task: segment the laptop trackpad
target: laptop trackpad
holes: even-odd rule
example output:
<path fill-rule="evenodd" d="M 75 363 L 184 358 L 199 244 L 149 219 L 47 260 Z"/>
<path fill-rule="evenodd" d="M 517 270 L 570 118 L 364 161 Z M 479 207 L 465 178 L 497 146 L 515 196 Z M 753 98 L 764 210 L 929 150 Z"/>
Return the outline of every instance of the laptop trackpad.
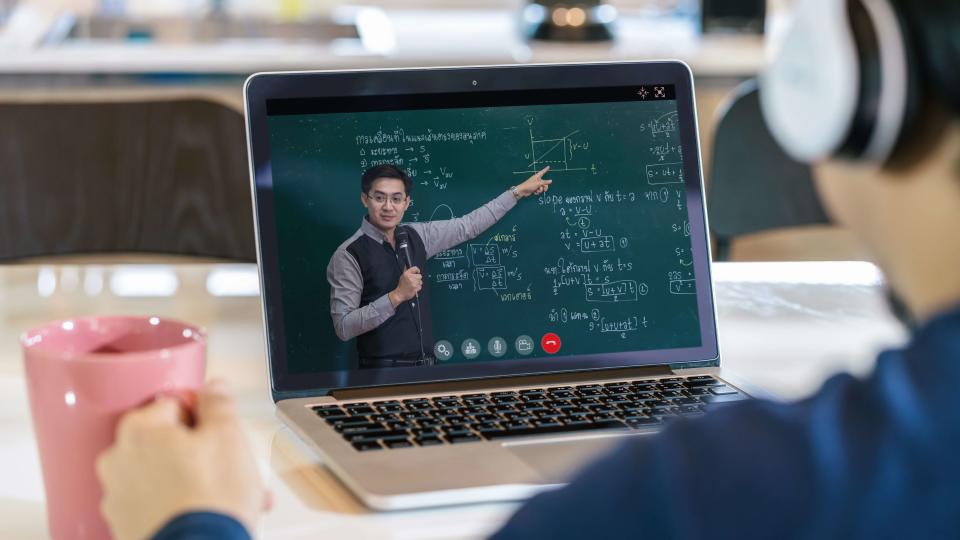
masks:
<path fill-rule="evenodd" d="M 559 483 L 566 482 L 579 467 L 611 448 L 618 443 L 626 439 L 622 436 L 611 436 L 582 439 L 572 439 L 530 442 L 512 442 L 503 444 L 504 448 L 520 459 L 524 464 L 538 472 L 543 478 L 546 483 Z"/>

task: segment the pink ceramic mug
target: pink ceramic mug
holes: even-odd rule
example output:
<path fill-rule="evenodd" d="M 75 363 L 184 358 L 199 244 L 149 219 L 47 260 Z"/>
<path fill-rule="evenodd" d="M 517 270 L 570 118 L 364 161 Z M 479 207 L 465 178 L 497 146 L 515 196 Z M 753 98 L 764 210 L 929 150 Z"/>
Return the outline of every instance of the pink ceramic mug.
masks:
<path fill-rule="evenodd" d="M 180 322 L 154 317 L 91 317 L 50 323 L 27 332 L 21 338 L 34 428 L 42 464 L 50 534 L 55 539 L 105 539 L 111 536 L 99 510 L 102 491 L 94 472 L 97 455 L 112 444 L 117 423 L 122 413 L 146 403 L 159 394 L 200 389 L 204 376 L 206 339 L 201 329 Z"/>

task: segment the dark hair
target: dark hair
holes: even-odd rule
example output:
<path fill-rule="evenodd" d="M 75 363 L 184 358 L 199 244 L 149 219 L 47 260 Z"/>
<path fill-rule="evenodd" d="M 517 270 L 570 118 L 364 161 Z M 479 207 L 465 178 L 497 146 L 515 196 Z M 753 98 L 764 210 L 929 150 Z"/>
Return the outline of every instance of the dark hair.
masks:
<path fill-rule="evenodd" d="M 372 187 L 374 181 L 381 178 L 393 178 L 401 180 L 404 185 L 404 193 L 409 196 L 412 192 L 413 184 L 412 180 L 408 174 L 398 167 L 392 164 L 383 164 L 368 168 L 363 174 L 361 178 L 361 192 L 368 193 Z"/>
<path fill-rule="evenodd" d="M 960 115 L 960 3 L 956 0 L 892 0 L 904 21 L 919 64 L 917 68 L 922 92 L 939 100 L 952 109 L 955 115 Z"/>
<path fill-rule="evenodd" d="M 911 97 L 906 104 L 904 119 L 893 155 L 886 166 L 891 169 L 908 169 L 929 154 L 953 118 L 960 116 L 960 70 L 957 66 L 960 61 L 960 2 L 956 0 L 886 0 L 893 6 L 903 26 L 909 64 L 909 84 L 912 88 Z"/>

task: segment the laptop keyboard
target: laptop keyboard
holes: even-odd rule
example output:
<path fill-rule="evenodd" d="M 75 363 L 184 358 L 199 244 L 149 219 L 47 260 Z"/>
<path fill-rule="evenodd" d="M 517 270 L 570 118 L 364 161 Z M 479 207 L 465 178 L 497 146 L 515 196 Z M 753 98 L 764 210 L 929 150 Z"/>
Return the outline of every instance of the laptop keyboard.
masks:
<path fill-rule="evenodd" d="M 745 395 L 714 377 L 703 375 L 571 386 L 555 386 L 508 391 L 354 403 L 312 407 L 317 413 L 359 451 L 465 443 L 533 435 L 605 430 L 634 430 L 658 425 L 675 417 L 703 414 L 707 406 L 745 399 Z"/>

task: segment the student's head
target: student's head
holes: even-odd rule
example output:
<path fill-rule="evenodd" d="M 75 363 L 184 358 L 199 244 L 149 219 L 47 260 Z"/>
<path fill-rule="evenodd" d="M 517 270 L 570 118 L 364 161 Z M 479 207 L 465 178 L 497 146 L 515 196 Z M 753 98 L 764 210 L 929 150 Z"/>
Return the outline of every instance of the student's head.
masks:
<path fill-rule="evenodd" d="M 955 264 L 960 264 L 960 242 L 955 239 L 960 226 L 960 3 L 956 0 L 802 0 L 796 4 L 810 32 L 787 32 L 780 56 L 760 81 L 765 117 L 779 143 L 795 157 L 814 164 L 818 191 L 831 217 L 860 237 L 884 270 L 891 285 L 918 319 L 960 302 L 960 283 Z M 897 70 L 898 55 L 905 58 L 904 69 Z"/>
<path fill-rule="evenodd" d="M 361 202 L 368 211 L 368 220 L 379 229 L 385 232 L 391 231 L 402 221 L 403 215 L 410 203 L 410 194 L 412 190 L 412 180 L 402 169 L 390 164 L 384 164 L 372 167 L 366 170 L 361 178 Z"/>

